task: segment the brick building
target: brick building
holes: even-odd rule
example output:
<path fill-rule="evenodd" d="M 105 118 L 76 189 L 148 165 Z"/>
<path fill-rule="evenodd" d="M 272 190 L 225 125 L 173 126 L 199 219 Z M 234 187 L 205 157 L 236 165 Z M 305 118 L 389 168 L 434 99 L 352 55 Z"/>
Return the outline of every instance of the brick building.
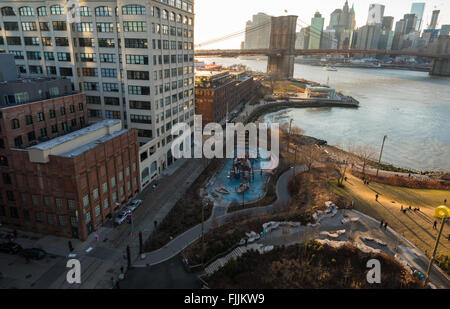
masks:
<path fill-rule="evenodd" d="M 122 130 L 121 120 L 108 120 L 86 127 L 87 114 L 85 94 L 72 93 L 69 80 L 59 79 L 27 79 L 0 83 L 0 223 L 10 227 L 28 231 L 84 239 L 114 214 L 114 208 L 129 200 L 140 189 L 137 134 L 136 130 Z"/>
<path fill-rule="evenodd" d="M 131 198 L 139 191 L 138 152 L 137 133 L 135 129 L 124 131 L 120 120 L 106 120 L 62 136 L 24 149 L 11 149 L 11 159 L 8 168 L 12 175 L 6 198 L 0 207 L 0 219 L 3 224 L 23 230 L 76 238 L 85 240 L 90 233 L 98 229 L 106 220 L 114 215 L 114 211 Z"/>
<path fill-rule="evenodd" d="M 195 101 L 195 110 L 197 115 L 202 115 L 203 119 L 203 124 L 214 122 L 220 123 L 226 119 L 227 112 L 229 114 L 244 101 L 249 100 L 254 93 L 255 87 L 253 77 L 246 76 L 244 72 L 214 71 L 200 70 L 196 72 L 195 79 L 196 86 L 195 91 L 196 96 Z"/>

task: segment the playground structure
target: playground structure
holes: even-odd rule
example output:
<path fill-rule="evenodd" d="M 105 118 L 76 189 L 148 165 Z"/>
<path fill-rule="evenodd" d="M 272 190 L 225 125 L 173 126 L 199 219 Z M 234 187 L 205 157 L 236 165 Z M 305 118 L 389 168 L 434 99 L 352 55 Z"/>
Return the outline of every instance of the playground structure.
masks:
<path fill-rule="evenodd" d="M 232 159 L 229 159 L 223 168 L 213 179 L 207 190 L 212 197 L 216 198 L 220 198 L 228 202 L 235 201 L 249 203 L 257 201 L 264 196 L 264 192 L 265 184 L 269 177 L 270 171 L 266 169 L 269 159 L 265 159 L 264 155 L 268 153 L 259 149 L 257 154 L 255 150 L 246 149 L 246 155 L 241 159 L 236 156 Z"/>

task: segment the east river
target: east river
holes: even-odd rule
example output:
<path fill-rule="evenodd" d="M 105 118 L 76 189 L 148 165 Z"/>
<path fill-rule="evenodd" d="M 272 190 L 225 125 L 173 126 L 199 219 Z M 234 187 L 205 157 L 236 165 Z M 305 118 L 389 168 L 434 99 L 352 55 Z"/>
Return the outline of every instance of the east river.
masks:
<path fill-rule="evenodd" d="M 450 78 L 429 77 L 428 73 L 402 70 L 345 68 L 338 68 L 338 72 L 326 71 L 319 67 L 295 64 L 294 77 L 307 79 L 329 85 L 359 101 L 361 106 L 357 109 L 335 108 L 319 108 L 289 109 L 266 115 L 265 120 L 269 122 L 286 122 L 293 118 L 293 123 L 305 130 L 306 135 L 326 140 L 331 145 L 345 145 L 349 143 L 374 146 L 380 149 L 383 136 L 387 135 L 382 161 L 402 167 L 423 171 L 450 171 Z M 240 63 L 256 71 L 266 71 L 266 60 L 245 60 L 230 58 L 204 58 L 205 63 L 215 63 L 227 66 L 233 64 Z"/>

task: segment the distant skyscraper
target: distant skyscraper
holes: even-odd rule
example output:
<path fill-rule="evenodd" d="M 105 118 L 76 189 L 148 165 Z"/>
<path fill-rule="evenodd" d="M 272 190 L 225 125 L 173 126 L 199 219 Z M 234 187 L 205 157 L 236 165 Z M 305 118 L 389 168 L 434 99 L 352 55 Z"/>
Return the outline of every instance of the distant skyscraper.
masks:
<path fill-rule="evenodd" d="M 410 14 L 414 14 L 417 16 L 417 20 L 415 26 L 415 31 L 419 31 L 421 28 L 423 17 L 425 7 L 425 3 L 412 3 L 411 10 Z"/>
<path fill-rule="evenodd" d="M 415 31 L 415 26 L 417 22 L 417 18 L 416 14 L 412 13 L 410 14 L 405 14 L 404 17 L 405 22 L 406 22 L 404 34 L 408 34 Z"/>
<path fill-rule="evenodd" d="M 450 35 L 450 25 L 442 25 L 441 28 L 440 32 L 440 36 L 446 35 L 446 36 Z"/>
<path fill-rule="evenodd" d="M 380 4 L 370 4 L 369 9 L 368 17 L 367 21 L 367 25 L 371 25 L 380 24 L 382 23 L 382 19 L 384 14 L 385 6 Z"/>
<path fill-rule="evenodd" d="M 271 23 L 271 16 L 263 13 L 259 13 L 255 15 L 254 14 L 251 21 L 247 21 L 246 28 L 244 46 L 245 49 L 250 49 L 269 48 L 270 39 Z"/>
<path fill-rule="evenodd" d="M 320 48 L 321 38 L 323 30 L 324 23 L 324 19 L 320 13 L 316 12 L 314 16 L 311 20 L 310 36 L 308 49 L 318 49 Z"/>
<path fill-rule="evenodd" d="M 310 34 L 310 27 L 304 27 L 306 28 L 302 28 L 299 33 L 297 33 L 296 43 L 295 48 L 298 49 L 308 49 Z"/>
<path fill-rule="evenodd" d="M 394 17 L 390 16 L 384 16 L 382 20 L 382 28 L 385 30 L 392 30 L 393 27 Z"/>
<path fill-rule="evenodd" d="M 428 29 L 436 29 L 438 21 L 438 17 L 439 17 L 440 10 L 433 10 L 431 21 L 429 27 L 428 25 Z"/>
<path fill-rule="evenodd" d="M 347 0 L 345 3 L 342 9 L 337 9 L 332 12 L 330 16 L 330 23 L 326 30 L 335 30 L 335 39 L 337 40 L 338 48 L 347 48 L 354 28 L 355 28 L 355 14 L 353 6 L 350 10 Z"/>

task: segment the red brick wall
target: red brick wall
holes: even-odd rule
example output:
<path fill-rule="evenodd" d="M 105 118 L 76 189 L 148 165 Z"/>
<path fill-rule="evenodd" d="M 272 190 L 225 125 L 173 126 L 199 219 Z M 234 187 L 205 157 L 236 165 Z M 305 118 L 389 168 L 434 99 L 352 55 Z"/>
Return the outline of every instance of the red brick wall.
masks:
<path fill-rule="evenodd" d="M 105 222 L 108 215 L 113 215 L 113 209 L 112 192 L 117 192 L 117 202 L 121 203 L 125 202 L 139 190 L 140 186 L 139 180 L 137 131 L 132 129 L 73 158 L 57 156 L 50 156 L 50 161 L 45 164 L 31 163 L 28 158 L 28 153 L 23 150 L 11 150 L 11 160 L 8 168 L 13 177 L 14 184 L 10 186 L 2 186 L 3 191 L 11 191 L 14 195 L 14 201 L 7 201 L 6 194 L 2 194 L 0 205 L 6 210 L 6 217 L 0 215 L 0 221 L 4 224 L 23 230 L 69 237 L 74 237 L 69 217 L 76 217 L 76 211 L 68 209 L 68 200 L 73 200 L 78 214 L 77 237 L 84 240 L 89 236 L 84 215 L 87 211 L 91 215 L 92 231 L 94 231 Z M 84 208 L 82 204 L 83 198 L 87 193 L 89 197 L 89 206 Z M 11 218 L 11 208 L 17 209 L 19 218 Z M 59 210 L 56 206 L 56 199 L 61 199 L 63 207 Z M 94 200 L 93 191 L 97 187 L 99 191 L 99 198 Z M 111 176 L 116 176 L 116 185 L 114 189 L 111 185 Z M 108 191 L 103 193 L 102 186 L 104 182 L 108 182 Z M 32 195 L 38 196 L 38 205 L 33 205 Z M 95 210 L 96 205 L 100 205 L 100 216 L 96 217 Z M 61 227 L 58 216 L 64 216 L 65 225 Z M 48 213 L 52 216 L 54 223 L 50 225 L 47 217 Z M 105 208 L 104 201 L 107 197 L 109 201 L 109 209 Z M 41 213 L 41 222 L 37 222 L 36 217 L 37 212 Z M 44 204 L 44 196 L 50 201 L 49 207 Z M 119 188 L 124 186 L 124 195 L 121 197 Z M 123 171 L 123 180 L 119 181 L 119 172 Z M 25 220 L 25 212 L 29 213 L 30 220 Z M 22 195 L 26 196 L 26 202 L 22 201 Z M 127 176 L 126 167 L 129 167 L 129 176 Z M 130 189 L 126 188 L 128 180 L 130 184 Z M 132 169 L 135 163 L 136 170 Z"/>

